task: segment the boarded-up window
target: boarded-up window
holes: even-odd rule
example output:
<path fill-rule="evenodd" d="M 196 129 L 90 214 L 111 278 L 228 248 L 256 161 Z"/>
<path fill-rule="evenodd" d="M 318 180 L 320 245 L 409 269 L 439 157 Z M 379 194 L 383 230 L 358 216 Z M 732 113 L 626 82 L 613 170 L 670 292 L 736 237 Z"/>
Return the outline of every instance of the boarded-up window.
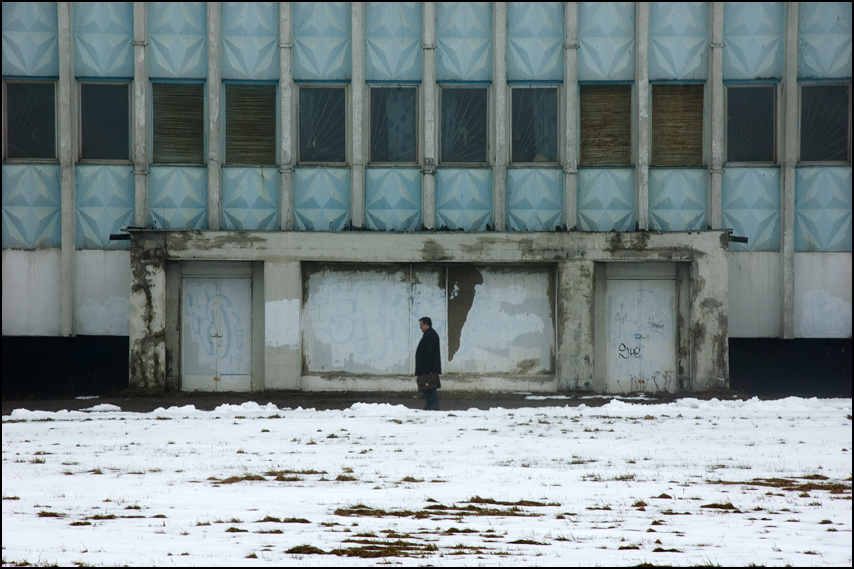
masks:
<path fill-rule="evenodd" d="M 344 87 L 299 87 L 299 138 L 300 162 L 323 163 L 346 163 L 346 92 Z"/>
<path fill-rule="evenodd" d="M 56 159 L 56 115 L 55 82 L 11 82 L 4 82 L 5 97 L 3 111 L 6 158 L 13 159 Z"/>
<path fill-rule="evenodd" d="M 84 160 L 122 160 L 126 161 L 130 159 L 129 83 L 95 84 L 84 84 L 80 86 L 81 99 L 80 104 L 81 111 L 80 118 L 81 129 L 80 136 L 80 157 Z"/>
<path fill-rule="evenodd" d="M 703 85 L 654 85 L 652 92 L 652 146 L 650 166 L 680 167 L 703 166 L 703 101 L 704 89 Z"/>
<path fill-rule="evenodd" d="M 580 90 L 580 166 L 624 166 L 632 164 L 631 129 L 631 85 L 609 85 L 605 86 L 582 86 Z"/>
<path fill-rule="evenodd" d="M 250 85 L 228 84 L 226 88 L 226 160 L 228 164 L 253 165 L 267 166 L 276 164 L 276 90 L 274 85 Z"/>
<path fill-rule="evenodd" d="M 557 148 L 558 108 L 556 88 L 529 88 L 512 89 L 512 161 L 516 163 L 537 162 L 557 162 L 558 158 Z"/>
<path fill-rule="evenodd" d="M 153 83 L 153 163 L 182 164 L 202 164 L 204 160 L 204 86 L 200 84 Z"/>
<path fill-rule="evenodd" d="M 851 162 L 851 85 L 804 85 L 801 90 L 801 153 L 800 160 L 804 162 Z"/>
<path fill-rule="evenodd" d="M 772 85 L 734 87 L 727 88 L 727 162 L 775 162 L 775 100 L 776 86 Z"/>

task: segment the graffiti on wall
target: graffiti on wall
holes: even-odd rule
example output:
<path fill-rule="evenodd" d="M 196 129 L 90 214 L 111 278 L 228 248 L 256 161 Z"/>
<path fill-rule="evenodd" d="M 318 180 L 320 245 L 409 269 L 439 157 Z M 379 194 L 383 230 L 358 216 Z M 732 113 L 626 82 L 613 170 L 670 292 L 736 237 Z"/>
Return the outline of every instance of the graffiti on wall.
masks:
<path fill-rule="evenodd" d="M 831 295 L 826 290 L 814 290 L 804 294 L 802 308 L 802 315 L 800 323 L 800 336 L 804 338 L 843 338 L 850 337 L 852 332 L 852 304 Z"/>
<path fill-rule="evenodd" d="M 444 373 L 490 372 L 520 374 L 548 373 L 554 370 L 553 268 L 543 267 L 506 270 L 469 266 L 407 265 L 373 270 L 324 267 L 309 268 L 304 279 L 306 290 L 303 309 L 304 361 L 307 371 L 326 372 L 402 374 L 413 374 L 413 355 L 422 335 L 418 327 L 419 317 L 429 316 L 440 338 Z"/>
<path fill-rule="evenodd" d="M 407 275 L 402 270 L 391 274 L 369 271 L 342 271 L 324 270 L 310 276 L 309 285 L 308 321 L 306 325 L 306 361 L 309 370 L 321 372 L 337 371 L 359 373 L 381 372 L 409 374 L 409 352 L 410 288 Z"/>

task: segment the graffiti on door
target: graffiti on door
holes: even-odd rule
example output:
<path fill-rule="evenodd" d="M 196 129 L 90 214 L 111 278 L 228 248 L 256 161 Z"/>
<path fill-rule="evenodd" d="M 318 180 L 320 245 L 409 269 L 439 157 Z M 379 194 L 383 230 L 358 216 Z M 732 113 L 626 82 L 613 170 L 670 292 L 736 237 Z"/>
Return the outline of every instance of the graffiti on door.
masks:
<path fill-rule="evenodd" d="M 205 370 L 217 375 L 247 374 L 249 353 L 247 349 L 249 309 L 240 298 L 240 293 L 233 299 L 234 285 L 228 281 L 236 279 L 222 279 L 218 284 L 216 279 L 186 279 L 185 284 L 184 311 L 185 327 L 190 339 L 197 347 L 199 371 Z"/>
<path fill-rule="evenodd" d="M 608 390 L 614 392 L 653 391 L 672 391 L 675 387 L 675 280 L 630 280 L 609 280 L 608 309 Z"/>

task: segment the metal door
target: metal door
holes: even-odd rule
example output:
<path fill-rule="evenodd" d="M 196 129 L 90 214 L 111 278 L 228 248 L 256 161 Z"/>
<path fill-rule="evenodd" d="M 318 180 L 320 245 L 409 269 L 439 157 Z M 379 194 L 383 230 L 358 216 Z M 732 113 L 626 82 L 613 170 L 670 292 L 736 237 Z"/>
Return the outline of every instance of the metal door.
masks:
<path fill-rule="evenodd" d="M 616 279 L 608 281 L 606 316 L 607 320 L 607 366 L 606 391 L 610 393 L 673 391 L 677 389 L 676 374 L 676 280 Z"/>
<path fill-rule="evenodd" d="M 181 354 L 182 358 L 182 390 L 221 391 L 251 391 L 251 278 L 227 278 L 185 277 L 183 281 Z"/>

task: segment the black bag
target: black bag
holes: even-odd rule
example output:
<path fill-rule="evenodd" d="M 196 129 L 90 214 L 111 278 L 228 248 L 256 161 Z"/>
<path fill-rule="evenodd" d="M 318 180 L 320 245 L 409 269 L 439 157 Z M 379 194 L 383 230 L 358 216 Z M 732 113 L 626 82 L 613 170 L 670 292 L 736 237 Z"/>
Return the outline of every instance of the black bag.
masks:
<path fill-rule="evenodd" d="M 420 392 L 441 388 L 441 382 L 438 374 L 434 373 L 430 373 L 417 376 L 417 385 Z"/>

